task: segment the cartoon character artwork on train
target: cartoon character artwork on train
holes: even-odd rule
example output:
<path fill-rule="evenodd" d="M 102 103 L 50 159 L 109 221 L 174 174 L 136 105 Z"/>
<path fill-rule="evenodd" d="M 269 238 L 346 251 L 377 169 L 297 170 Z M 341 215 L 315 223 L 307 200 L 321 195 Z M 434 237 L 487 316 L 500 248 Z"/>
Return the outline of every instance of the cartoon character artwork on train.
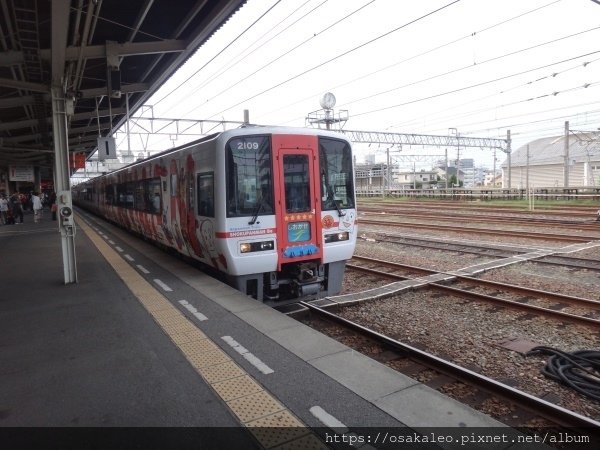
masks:
<path fill-rule="evenodd" d="M 227 267 L 226 257 L 217 250 L 215 239 L 215 231 L 213 221 L 210 219 L 206 219 L 201 221 L 198 233 L 196 234 L 200 241 L 206 258 L 209 260 L 211 265 L 217 269 L 221 268 L 226 269 Z"/>
<path fill-rule="evenodd" d="M 184 245 L 183 238 L 180 231 L 178 208 L 180 194 L 180 185 L 178 181 L 178 174 L 177 159 L 171 159 L 170 166 L 170 214 L 169 229 L 174 237 L 177 248 L 181 251 Z"/>
<path fill-rule="evenodd" d="M 199 228 L 199 223 L 194 211 L 195 204 L 196 199 L 195 195 L 196 191 L 195 178 L 195 163 L 192 155 L 188 155 L 186 159 L 186 163 L 185 167 L 186 171 L 185 176 L 185 192 L 189 193 L 186 197 L 187 201 L 187 207 L 186 209 L 188 212 L 182 222 L 185 230 L 186 241 L 194 254 L 200 258 L 204 257 L 200 242 L 195 231 Z"/>

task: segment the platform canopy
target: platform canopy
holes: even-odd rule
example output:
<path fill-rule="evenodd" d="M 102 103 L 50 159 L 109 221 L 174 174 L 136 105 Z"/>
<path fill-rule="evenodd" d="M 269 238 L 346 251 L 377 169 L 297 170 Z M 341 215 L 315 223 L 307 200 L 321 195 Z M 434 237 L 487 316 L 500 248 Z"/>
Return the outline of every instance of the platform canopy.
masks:
<path fill-rule="evenodd" d="M 96 148 L 99 135 L 106 136 L 125 122 L 127 106 L 132 114 L 205 42 L 244 4 L 244 0 L 0 0 L 0 167 L 11 165 L 31 165 L 51 167 L 54 156 L 51 86 L 52 80 L 60 79 L 66 98 L 68 141 L 69 152 L 82 152 L 89 156 Z"/>

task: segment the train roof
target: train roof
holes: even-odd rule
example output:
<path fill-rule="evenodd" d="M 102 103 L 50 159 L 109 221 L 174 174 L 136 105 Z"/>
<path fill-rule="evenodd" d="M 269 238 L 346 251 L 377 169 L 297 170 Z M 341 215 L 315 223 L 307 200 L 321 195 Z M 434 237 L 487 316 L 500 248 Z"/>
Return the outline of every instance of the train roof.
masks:
<path fill-rule="evenodd" d="M 136 165 L 144 163 L 196 145 L 205 142 L 218 139 L 224 140 L 228 140 L 236 136 L 252 135 L 271 134 L 286 134 L 309 135 L 316 135 L 344 140 L 350 142 L 347 136 L 341 133 L 335 131 L 312 128 L 256 125 L 246 125 L 239 128 L 227 130 L 209 135 L 174 148 L 168 149 L 143 160 L 134 162 L 111 172 L 88 180 L 79 184 L 83 185 L 88 182 L 94 180 L 99 179 L 108 175 L 135 167 Z"/>

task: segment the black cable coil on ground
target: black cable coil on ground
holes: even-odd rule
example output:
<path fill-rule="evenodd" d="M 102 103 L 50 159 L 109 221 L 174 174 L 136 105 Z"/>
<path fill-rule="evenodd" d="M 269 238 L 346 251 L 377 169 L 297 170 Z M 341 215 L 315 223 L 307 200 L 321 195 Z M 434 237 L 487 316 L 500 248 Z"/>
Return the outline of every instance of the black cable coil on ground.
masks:
<path fill-rule="evenodd" d="M 539 346 L 530 350 L 525 356 L 529 356 L 538 353 L 552 354 L 545 367 L 541 371 L 547 376 L 565 384 L 576 390 L 584 395 L 600 401 L 600 351 L 590 350 L 582 350 L 569 353 L 550 347 Z"/>

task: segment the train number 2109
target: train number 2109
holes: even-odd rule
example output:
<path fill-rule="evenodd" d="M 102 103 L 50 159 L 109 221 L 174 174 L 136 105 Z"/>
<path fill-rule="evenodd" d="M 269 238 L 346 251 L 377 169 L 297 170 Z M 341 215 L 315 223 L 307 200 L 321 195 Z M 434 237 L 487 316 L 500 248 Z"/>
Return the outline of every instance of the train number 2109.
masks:
<path fill-rule="evenodd" d="M 243 141 L 237 143 L 237 150 L 258 150 L 259 146 L 259 142 L 249 142 Z"/>

